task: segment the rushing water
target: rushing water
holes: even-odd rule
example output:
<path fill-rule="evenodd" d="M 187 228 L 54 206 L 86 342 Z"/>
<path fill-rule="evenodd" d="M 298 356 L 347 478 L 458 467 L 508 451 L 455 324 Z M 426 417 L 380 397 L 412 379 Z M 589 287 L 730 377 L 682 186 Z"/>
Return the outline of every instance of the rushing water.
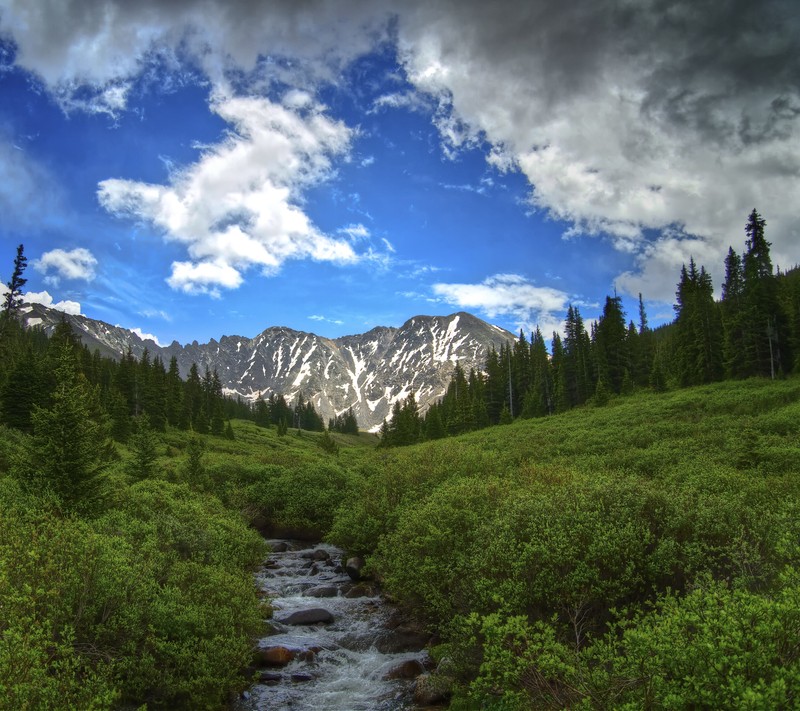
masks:
<path fill-rule="evenodd" d="M 302 543 L 269 541 L 275 551 L 257 576 L 258 583 L 272 603 L 275 612 L 271 622 L 274 633 L 260 640 L 259 648 L 263 650 L 280 646 L 291 651 L 295 658 L 286 666 L 266 666 L 255 676 L 255 683 L 236 707 L 241 710 L 270 711 L 280 709 L 327 711 L 396 711 L 415 708 L 410 699 L 412 680 L 388 678 L 405 662 L 421 667 L 427 660 L 424 651 L 394 651 L 398 646 L 387 626 L 392 611 L 379 596 L 345 597 L 345 593 L 352 587 L 350 579 L 343 569 L 342 551 L 324 544 L 309 546 Z M 284 622 L 293 612 L 322 608 L 333 616 L 332 622 L 293 626 Z"/>

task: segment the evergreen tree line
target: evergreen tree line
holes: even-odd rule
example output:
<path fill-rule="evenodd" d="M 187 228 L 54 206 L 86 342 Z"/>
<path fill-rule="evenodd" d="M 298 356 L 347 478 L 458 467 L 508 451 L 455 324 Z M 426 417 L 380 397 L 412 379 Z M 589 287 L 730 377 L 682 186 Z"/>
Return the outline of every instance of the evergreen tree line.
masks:
<path fill-rule="evenodd" d="M 123 443 L 145 423 L 148 429 L 164 431 L 167 426 L 207 434 L 233 436 L 229 421 L 233 418 L 254 420 L 262 426 L 275 426 L 284 433 L 289 426 L 321 432 L 325 424 L 312 405 L 300 395 L 294 408 L 289 406 L 282 395 L 271 394 L 267 401 L 260 400 L 254 405 L 224 396 L 218 372 L 207 367 L 202 375 L 197 365 L 193 363 L 185 382 L 180 376 L 176 357 L 172 357 L 168 365 L 145 349 L 140 359 L 135 358 L 130 348 L 118 362 L 82 345 L 65 320 L 58 324 L 50 339 L 41 328 L 23 329 L 18 318 L 23 301 L 22 288 L 27 281 L 23 276 L 27 262 L 22 245 L 18 245 L 14 268 L 3 303 L 0 324 L 0 423 L 27 432 L 32 432 L 34 411 L 51 407 L 57 382 L 56 373 L 60 350 L 65 343 L 74 353 L 80 373 L 97 392 L 99 406 L 110 421 L 111 435 Z M 355 419 L 350 410 L 348 419 L 337 424 L 352 429 Z"/>
<path fill-rule="evenodd" d="M 774 272 L 764 229 L 766 221 L 753 209 L 745 226 L 746 242 L 742 256 L 731 247 L 726 258 L 721 300 L 715 302 L 712 279 L 703 266 L 698 267 L 693 259 L 681 269 L 677 287 L 674 323 L 651 330 L 640 293 L 638 323 L 627 319 L 619 296 L 607 296 L 600 318 L 587 329 L 577 306 L 568 306 L 563 336 L 553 332 L 550 352 L 538 326 L 528 340 L 522 331 L 515 342 L 490 351 L 483 372 L 456 367 L 445 395 L 421 417 L 413 393 L 393 406 L 391 419 L 382 423 L 381 434 L 383 446 L 402 445 L 444 437 L 524 418 L 547 416 L 589 403 L 604 405 L 610 397 L 649 388 L 655 391 L 747 377 L 782 377 L 800 367 L 800 269 Z"/>
<path fill-rule="evenodd" d="M 134 430 L 137 420 L 145 418 L 152 430 L 163 431 L 169 426 L 202 434 L 225 435 L 227 421 L 233 417 L 251 417 L 250 407 L 243 402 L 224 397 L 217 372 L 207 369 L 202 376 L 194 363 L 185 382 L 179 375 L 177 361 L 173 356 L 167 368 L 159 357 L 151 358 L 147 348 L 137 360 L 129 349 L 119 362 L 81 345 L 66 320 L 59 323 L 49 339 L 41 328 L 24 329 L 16 319 L 4 312 L 0 348 L 0 423 L 27 432 L 32 432 L 35 412 L 51 407 L 58 380 L 57 371 L 65 348 L 72 353 L 77 372 L 96 393 L 98 404 L 109 421 L 111 434 L 118 441 L 126 442 Z"/>
<path fill-rule="evenodd" d="M 311 431 L 324 431 L 325 427 L 323 419 L 316 410 L 311 401 L 306 401 L 300 392 L 294 407 L 290 406 L 282 394 L 271 393 L 267 400 L 261 399 L 257 400 L 253 407 L 253 418 L 256 424 L 262 427 L 276 426 L 279 434 L 285 434 L 289 427 Z"/>
<path fill-rule="evenodd" d="M 329 419 L 328 426 L 329 431 L 345 434 L 358 434 L 359 429 L 357 419 L 351 406 L 347 411 Z"/>

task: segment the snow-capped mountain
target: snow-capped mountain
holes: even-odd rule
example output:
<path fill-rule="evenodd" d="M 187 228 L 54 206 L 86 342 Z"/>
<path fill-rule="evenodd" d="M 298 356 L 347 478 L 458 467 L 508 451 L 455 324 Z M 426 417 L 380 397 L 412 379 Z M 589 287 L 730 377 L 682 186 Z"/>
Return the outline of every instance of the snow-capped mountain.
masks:
<path fill-rule="evenodd" d="M 361 428 L 375 430 L 389 414 L 394 403 L 413 391 L 422 410 L 442 396 L 458 362 L 466 370 L 483 368 L 488 350 L 514 340 L 514 335 L 464 312 L 443 316 L 414 316 L 399 328 L 377 327 L 363 334 L 331 339 L 282 327 L 269 328 L 255 337 L 225 336 L 205 344 L 180 345 L 177 341 L 163 348 L 151 340 L 144 340 L 132 331 L 81 316 L 65 315 L 37 304 L 26 304 L 23 317 L 28 327 L 39 326 L 50 332 L 63 317 L 90 350 L 98 349 L 103 355 L 120 358 L 129 348 L 138 359 L 147 347 L 152 357 L 160 356 L 167 365 L 173 356 L 177 359 L 181 376 L 186 377 L 193 362 L 203 373 L 206 367 L 217 371 L 226 393 L 252 400 L 274 393 L 283 394 L 290 405 L 299 393 L 312 402 L 325 421 L 352 407 Z"/>

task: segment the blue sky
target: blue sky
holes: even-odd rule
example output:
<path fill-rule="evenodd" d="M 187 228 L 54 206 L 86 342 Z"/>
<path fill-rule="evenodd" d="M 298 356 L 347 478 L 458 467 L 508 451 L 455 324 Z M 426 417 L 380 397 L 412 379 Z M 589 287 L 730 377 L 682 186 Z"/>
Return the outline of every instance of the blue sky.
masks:
<path fill-rule="evenodd" d="M 99 0 L 0 0 L 0 235 L 9 279 L 16 244 L 25 243 L 30 298 L 155 336 L 163 344 L 244 335 L 278 324 L 333 337 L 402 323 L 413 315 L 468 311 L 511 330 L 558 329 L 570 302 L 589 320 L 598 317 L 605 296 L 617 290 L 635 321 L 638 292 L 644 295 L 651 324 L 669 320 L 679 268 L 691 257 L 708 268 L 718 289 L 727 246 L 743 250 L 745 218 L 754 206 L 765 216 L 774 262 L 785 268 L 800 262 L 800 130 L 800 24 L 790 2 L 712 9 L 685 2 L 657 11 L 657 3 L 577 2 L 561 8 L 545 2 L 340 2 L 275 3 Z"/>

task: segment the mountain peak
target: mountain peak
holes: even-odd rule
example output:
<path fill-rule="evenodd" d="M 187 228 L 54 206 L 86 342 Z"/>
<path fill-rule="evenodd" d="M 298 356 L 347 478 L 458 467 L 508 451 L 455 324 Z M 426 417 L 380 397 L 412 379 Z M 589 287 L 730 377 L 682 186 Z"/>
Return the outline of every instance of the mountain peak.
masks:
<path fill-rule="evenodd" d="M 202 373 L 207 368 L 217 371 L 226 394 L 254 400 L 274 393 L 283 395 L 290 402 L 300 394 L 312 403 L 326 420 L 352 408 L 362 429 L 377 430 L 384 418 L 389 417 L 394 403 L 414 392 L 421 410 L 442 397 L 458 363 L 466 370 L 483 368 L 490 349 L 515 340 L 514 335 L 465 311 L 443 316 L 418 315 L 409 319 L 399 328 L 377 326 L 364 333 L 330 339 L 284 326 L 269 327 L 253 338 L 225 335 L 201 345 L 197 340 L 183 347 L 175 341 L 165 348 L 142 339 L 132 331 L 81 316 L 67 315 L 40 305 L 32 305 L 23 312 L 23 319 L 28 327 L 40 326 L 50 333 L 64 317 L 88 349 L 119 359 L 129 349 L 139 359 L 146 347 L 152 358 L 160 356 L 165 363 L 175 356 L 182 377 L 186 377 L 194 362 Z"/>

